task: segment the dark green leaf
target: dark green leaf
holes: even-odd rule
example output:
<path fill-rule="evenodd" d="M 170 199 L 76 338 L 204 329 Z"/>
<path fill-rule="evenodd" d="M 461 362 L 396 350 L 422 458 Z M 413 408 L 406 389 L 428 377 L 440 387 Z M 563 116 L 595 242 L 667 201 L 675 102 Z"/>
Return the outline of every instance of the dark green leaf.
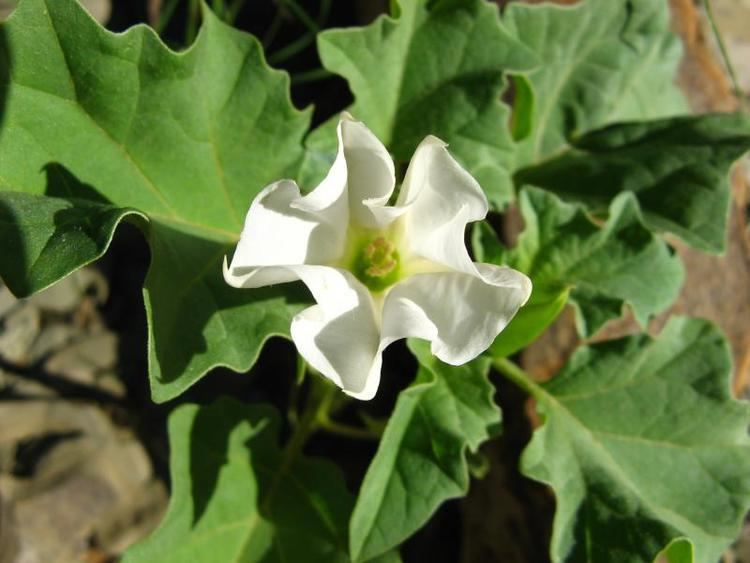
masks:
<path fill-rule="evenodd" d="M 64 235 L 70 238 L 78 219 L 65 231 L 54 225 L 55 203 L 45 203 L 27 219 L 14 215 L 16 236 L 23 238 L 12 258 L 0 263 L 0 273 L 21 294 L 36 290 L 102 254 L 118 221 L 130 208 L 147 217 L 152 263 L 145 288 L 149 323 L 150 374 L 154 399 L 160 401 L 174 397 L 217 364 L 245 372 L 252 365 L 264 340 L 273 334 L 287 334 L 290 318 L 300 307 L 279 291 L 253 292 L 230 289 L 222 280 L 221 263 L 238 238 L 244 216 L 254 195 L 273 180 L 296 175 L 303 153 L 301 143 L 310 115 L 296 111 L 288 99 L 288 76 L 271 70 L 265 63 L 261 47 L 255 38 L 230 28 L 204 9 L 204 24 L 194 45 L 182 54 L 169 51 L 151 29 L 140 26 L 118 35 L 100 28 L 74 0 L 23 0 L 12 18 L 0 27 L 0 106 L 4 115 L 0 135 L 0 187 L 5 190 L 67 198 L 70 217 L 89 215 L 85 235 L 75 235 L 82 245 L 76 250 L 35 257 L 44 238 L 55 243 Z M 46 214 L 47 218 L 32 233 L 27 225 Z M 92 208 L 92 201 L 108 206 Z"/>
<path fill-rule="evenodd" d="M 384 433 L 376 455 L 369 468 L 361 488 L 350 523 L 350 548 L 353 561 L 365 561 L 398 545 L 423 525 L 443 501 L 466 494 L 469 482 L 467 451 L 474 451 L 499 428 L 500 413 L 492 398 L 494 389 L 487 377 L 489 360 L 482 358 L 461 367 L 447 366 L 432 356 L 427 342 L 410 341 L 409 346 L 421 364 L 415 383 L 400 394 L 397 404 Z"/>
<path fill-rule="evenodd" d="M 704 250 L 718 252 L 724 249 L 730 195 L 728 173 L 731 164 L 750 148 L 750 118 L 740 114 L 717 114 L 614 125 L 575 139 L 573 148 L 546 162 L 519 172 L 516 177 L 517 183 L 535 185 L 553 191 L 564 198 L 585 203 L 588 208 L 596 210 L 604 209 L 617 194 L 628 190 L 636 195 L 646 223 L 650 228 L 674 233 L 691 245 Z"/>
<path fill-rule="evenodd" d="M 0 271 L 6 284 L 17 295 L 27 295 L 41 290 L 102 255 L 108 246 L 116 226 L 127 215 L 139 216 L 138 212 L 85 200 L 38 196 L 20 192 L 0 192 L 0 239 L 4 248 L 0 255 Z"/>
<path fill-rule="evenodd" d="M 629 305 L 639 323 L 645 324 L 650 316 L 665 309 L 676 299 L 683 280 L 683 270 L 679 258 L 671 252 L 667 245 L 644 226 L 636 201 L 631 194 L 621 194 L 611 204 L 608 221 L 600 228 L 588 218 L 580 206 L 564 203 L 552 194 L 534 188 L 524 190 L 520 197 L 520 208 L 526 225 L 515 248 L 508 252 L 491 251 L 491 256 L 529 275 L 533 283 L 532 298 L 490 348 L 495 357 L 512 354 L 536 338 L 560 312 L 568 295 L 576 307 L 579 333 L 588 337 L 609 320 L 620 317 L 624 304 Z M 485 249 L 494 247 L 489 232 L 485 232 L 483 243 Z"/>

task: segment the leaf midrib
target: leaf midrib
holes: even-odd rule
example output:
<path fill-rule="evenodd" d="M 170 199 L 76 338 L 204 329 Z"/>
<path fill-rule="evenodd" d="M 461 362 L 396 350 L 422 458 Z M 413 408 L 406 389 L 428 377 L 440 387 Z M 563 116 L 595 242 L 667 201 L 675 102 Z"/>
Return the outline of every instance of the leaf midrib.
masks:
<path fill-rule="evenodd" d="M 707 531 L 698 524 L 664 506 L 654 505 L 640 490 L 619 465 L 617 461 L 598 438 L 599 433 L 588 428 L 585 423 L 581 420 L 553 395 L 537 384 L 534 384 L 534 390 L 538 401 L 546 403 L 550 408 L 555 410 L 565 419 L 569 420 L 573 426 L 578 427 L 584 434 L 589 436 L 590 440 L 585 440 L 584 451 L 591 451 L 592 444 L 596 451 L 600 453 L 595 459 L 599 460 L 599 465 L 607 469 L 609 474 L 623 485 L 623 488 L 629 489 L 644 507 L 660 520 L 670 527 L 680 526 L 682 532 L 691 533 L 697 531 L 705 536 L 726 542 L 727 538 L 723 536 L 719 536 Z M 564 432 L 573 445 L 582 442 L 575 433 Z M 577 461 L 579 470 L 583 470 L 584 466 Z M 668 515 L 670 520 L 661 516 Z M 551 424 L 549 420 L 544 424 Z M 580 459 L 576 455 L 576 460 Z"/>

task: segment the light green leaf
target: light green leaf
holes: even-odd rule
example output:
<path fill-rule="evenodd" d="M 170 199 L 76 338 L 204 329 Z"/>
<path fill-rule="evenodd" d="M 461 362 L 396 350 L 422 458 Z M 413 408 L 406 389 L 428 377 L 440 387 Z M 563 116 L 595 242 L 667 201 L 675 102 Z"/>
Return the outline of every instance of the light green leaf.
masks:
<path fill-rule="evenodd" d="M 578 329 L 583 336 L 590 336 L 609 320 L 620 317 L 625 303 L 630 306 L 637 321 L 644 325 L 650 316 L 663 310 L 673 303 L 679 292 L 684 275 L 680 260 L 665 243 L 645 227 L 633 194 L 621 194 L 611 203 L 608 221 L 600 228 L 588 218 L 580 206 L 563 202 L 550 193 L 531 188 L 520 192 L 520 208 L 526 226 L 514 250 L 501 252 L 497 248 L 500 243 L 491 239 L 491 232 L 485 231 L 482 243 L 491 258 L 499 264 L 506 263 L 530 276 L 534 288 L 529 302 L 493 344 L 490 350 L 494 357 L 508 356 L 535 339 L 555 318 L 562 308 L 568 295 L 576 308 Z"/>
<path fill-rule="evenodd" d="M 731 164 L 750 148 L 750 118 L 740 114 L 717 114 L 614 125 L 576 139 L 573 148 L 546 162 L 516 173 L 516 183 L 535 185 L 552 191 L 564 198 L 585 203 L 589 209 L 603 210 L 617 194 L 628 190 L 636 195 L 647 225 L 653 229 L 672 232 L 699 249 L 718 252 L 724 249 L 730 196 L 728 173 Z"/>
<path fill-rule="evenodd" d="M 309 122 L 309 112 L 296 111 L 289 100 L 287 76 L 266 66 L 260 44 L 253 37 L 230 28 L 204 9 L 204 24 L 194 46 L 180 54 L 169 51 L 152 30 L 140 25 L 122 34 L 108 33 L 73 0 L 23 0 L 14 15 L 1 27 L 0 73 L 7 81 L 0 135 L 0 189 L 40 196 L 44 194 L 66 198 L 69 217 L 89 215 L 85 234 L 77 233 L 79 223 L 54 226 L 56 202 L 44 203 L 27 218 L 15 217 L 22 223 L 10 228 L 21 241 L 11 260 L 1 262 L 1 274 L 19 295 L 36 290 L 99 256 L 105 250 L 117 221 L 134 210 L 149 219 L 145 228 L 152 252 L 152 262 L 145 287 L 149 319 L 149 361 L 153 398 L 160 402 L 176 396 L 214 366 L 225 365 L 241 372 L 249 369 L 269 335 L 287 333 L 290 319 L 299 308 L 296 297 L 288 298 L 280 291 L 250 292 L 231 289 L 222 281 L 221 264 L 238 238 L 249 203 L 260 190 L 275 179 L 295 176 L 303 155 L 301 141 Z M 84 243 L 78 250 L 36 256 L 40 248 L 65 238 Z M 52 167 L 65 180 L 66 192 L 44 172 Z M 101 206 L 94 213 L 90 197 L 93 193 Z M 43 222 L 31 233 L 29 221 Z"/>
<path fill-rule="evenodd" d="M 492 398 L 494 389 L 487 377 L 490 362 L 483 357 L 461 367 L 447 366 L 432 356 L 427 343 L 420 341 L 409 341 L 409 347 L 417 357 L 420 367 L 415 383 L 401 394 L 383 435 L 377 452 L 365 476 L 350 523 L 350 545 L 352 561 L 365 561 L 399 544 L 423 525 L 443 501 L 466 494 L 469 482 L 467 452 L 474 451 L 500 427 L 500 413 Z"/>
<path fill-rule="evenodd" d="M 663 557 L 666 558 L 667 563 L 694 563 L 694 547 L 691 541 L 684 538 L 680 538 L 672 541 L 662 552 Z M 655 558 L 655 563 L 660 563 L 659 559 Z"/>
<path fill-rule="evenodd" d="M 262 405 L 248 405 L 225 399 L 208 406 L 185 405 L 178 408 L 169 418 L 170 464 L 172 495 L 168 511 L 159 528 L 149 538 L 127 551 L 125 563 L 194 563 L 235 562 L 239 563 L 303 561 L 313 563 L 347 562 L 346 527 L 352 504 L 352 499 L 337 468 L 329 462 L 290 456 L 278 448 L 279 417 L 273 408 Z"/>
<path fill-rule="evenodd" d="M 671 34 L 669 7 L 666 2 L 650 0 L 586 0 L 573 6 L 509 4 L 502 19 L 511 32 L 536 54 L 544 65 L 527 77 L 536 96 L 531 133 L 519 147 L 518 166 L 533 164 L 564 148 L 569 138 L 617 121 L 662 117 L 684 113 L 688 108 L 674 80 L 681 53 L 679 41 Z"/>
<path fill-rule="evenodd" d="M 430 133 L 450 143 L 450 150 L 477 179 L 495 205 L 501 206 L 512 198 L 512 185 L 509 175 L 514 148 L 508 125 L 508 108 L 498 101 L 505 84 L 503 72 L 528 70 L 537 62 L 527 48 L 509 34 L 501 24 L 496 6 L 483 0 L 436 0 L 401 0 L 398 19 L 382 16 L 368 27 L 325 31 L 318 36 L 318 47 L 323 66 L 347 79 L 356 101 L 349 111 L 368 126 L 384 143 L 400 163 L 408 162 L 419 142 Z M 309 157 L 313 164 L 323 162 L 335 152 L 331 130 L 337 117 L 311 136 Z"/>
<path fill-rule="evenodd" d="M 642 335 L 581 348 L 555 378 L 542 386 L 519 380 L 537 399 L 538 408 L 545 421 L 523 454 L 521 465 L 524 474 L 552 486 L 558 499 L 550 554 L 553 561 L 607 561 L 638 562 L 649 561 L 674 539 L 688 537 L 695 546 L 695 560 L 701 563 L 717 561 L 721 552 L 735 537 L 750 500 L 750 452 L 747 433 L 749 406 L 730 398 L 730 352 L 724 337 L 708 322 L 695 319 L 673 319 L 656 341 Z M 688 561 L 689 547 L 672 545 L 667 552 L 674 561 Z"/>

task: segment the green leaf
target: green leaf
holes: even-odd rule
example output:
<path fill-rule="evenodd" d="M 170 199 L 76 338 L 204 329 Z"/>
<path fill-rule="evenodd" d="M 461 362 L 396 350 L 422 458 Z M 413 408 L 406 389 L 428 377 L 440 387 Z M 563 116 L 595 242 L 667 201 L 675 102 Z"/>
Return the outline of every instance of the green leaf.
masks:
<path fill-rule="evenodd" d="M 352 504 L 352 499 L 337 468 L 329 462 L 292 456 L 278 449 L 279 417 L 273 408 L 263 405 L 248 405 L 225 399 L 210 406 L 184 405 L 175 410 L 169 419 L 170 457 L 172 496 L 167 514 L 158 529 L 149 538 L 127 551 L 125 563 L 165 562 L 213 563 L 233 561 L 238 563 L 300 561 L 313 563 L 347 562 L 346 527 Z"/>
<path fill-rule="evenodd" d="M 650 316 L 665 309 L 674 302 L 682 284 L 684 273 L 680 260 L 665 243 L 645 227 L 633 194 L 621 194 L 611 203 L 608 221 L 601 228 L 591 221 L 580 206 L 563 202 L 553 195 L 530 187 L 520 193 L 520 208 L 526 226 L 515 248 L 510 251 L 501 251 L 493 232 L 486 230 L 481 242 L 490 259 L 499 264 L 506 263 L 530 276 L 533 283 L 533 291 L 529 303 L 521 309 L 509 326 L 499 336 L 490 349 L 492 356 L 499 357 L 510 355 L 535 339 L 556 317 L 564 305 L 568 295 L 576 308 L 578 329 L 583 336 L 590 336 L 609 320 L 620 317 L 625 304 L 629 305 L 639 323 L 644 326 Z"/>
<path fill-rule="evenodd" d="M 111 34 L 96 24 L 74 0 L 22 0 L 14 15 L 0 29 L 0 77 L 4 78 L 3 120 L 0 132 L 0 189 L 39 196 L 43 194 L 66 198 L 69 217 L 90 215 L 84 233 L 75 234 L 79 221 L 55 226 L 56 202 L 43 203 L 26 218 L 13 215 L 17 225 L 8 227 L 20 241 L 13 259 L 0 262 L 0 273 L 20 296 L 40 288 L 99 256 L 105 250 L 117 222 L 134 210 L 149 219 L 145 227 L 153 255 L 145 292 L 149 321 L 149 362 L 153 399 L 163 402 L 179 394 L 214 366 L 223 365 L 245 372 L 254 362 L 265 339 L 274 334 L 287 334 L 290 319 L 300 307 L 298 294 L 287 297 L 281 290 L 253 292 L 232 289 L 222 281 L 222 260 L 236 244 L 250 200 L 266 185 L 282 177 L 294 177 L 304 154 L 301 143 L 309 122 L 309 112 L 298 112 L 289 101 L 287 76 L 266 66 L 260 44 L 253 37 L 226 26 L 207 10 L 196 44 L 180 55 L 167 49 L 152 30 L 140 25 L 122 34 Z M 79 250 L 35 256 L 41 246 L 64 239 L 83 242 Z M 32 233 L 30 224 L 42 220 Z M 91 207 L 94 200 L 107 207 Z M 57 170 L 54 178 L 44 171 Z"/>
<path fill-rule="evenodd" d="M 696 248 L 718 253 L 724 249 L 730 196 L 728 173 L 731 164 L 750 149 L 750 118 L 741 114 L 716 114 L 614 125 L 576 139 L 571 149 L 540 165 L 519 171 L 515 177 L 518 184 L 530 184 L 550 190 L 567 199 L 583 202 L 592 210 L 604 209 L 620 192 L 627 191 L 636 194 L 647 225 L 654 230 L 672 232 Z"/>
<path fill-rule="evenodd" d="M 663 117 L 686 112 L 687 107 L 674 79 L 681 55 L 680 42 L 671 34 L 669 8 L 666 2 L 647 0 L 588 0 L 572 6 L 509 4 L 502 19 L 510 31 L 530 48 L 544 64 L 528 76 L 536 101 L 532 123 L 532 132 L 519 147 L 518 165 L 533 164 L 564 148 L 569 138 L 616 121 Z"/>
<path fill-rule="evenodd" d="M 400 394 L 396 406 L 383 435 L 377 452 L 365 476 L 350 522 L 350 545 L 352 561 L 365 561 L 399 544 L 424 524 L 443 501 L 466 494 L 469 485 L 468 452 L 475 452 L 481 444 L 499 429 L 500 413 L 492 398 L 494 389 L 487 376 L 489 361 L 483 357 L 461 367 L 447 366 L 432 356 L 427 343 L 420 341 L 409 341 L 409 346 L 421 364 L 415 383 Z"/>
<path fill-rule="evenodd" d="M 682 538 L 672 541 L 663 551 L 662 553 L 668 563 L 694 563 L 694 546 L 689 540 Z"/>
<path fill-rule="evenodd" d="M 0 238 L 3 242 L 4 251 L 0 255 L 0 271 L 7 286 L 17 295 L 27 295 L 45 288 L 82 266 L 101 256 L 109 245 L 115 227 L 124 217 L 140 215 L 135 211 L 89 201 L 32 195 L 20 192 L 0 192 Z"/>
<path fill-rule="evenodd" d="M 652 561 L 656 554 L 674 539 L 688 537 L 694 545 L 696 562 L 717 561 L 723 548 L 734 539 L 750 500 L 750 453 L 747 434 L 748 405 L 732 399 L 730 392 L 731 353 L 722 334 L 705 320 L 673 318 L 656 341 L 642 335 L 580 348 L 558 375 L 541 387 L 527 380 L 520 381 L 536 398 L 545 423 L 537 430 L 522 457 L 521 470 L 530 477 L 551 485 L 558 499 L 550 554 L 553 561 Z M 671 544 L 667 551 L 671 561 L 688 561 L 689 549 Z"/>
<path fill-rule="evenodd" d="M 451 151 L 478 180 L 494 204 L 502 206 L 512 197 L 512 185 L 509 175 L 514 148 L 508 125 L 508 108 L 498 100 L 505 85 L 503 72 L 528 70 L 537 62 L 532 53 L 502 27 L 496 6 L 483 0 L 436 0 L 401 0 L 398 19 L 383 15 L 370 25 L 362 28 L 328 30 L 318 36 L 318 47 L 323 66 L 347 79 L 356 101 L 349 110 L 356 118 L 365 122 L 402 164 L 408 162 L 418 144 L 431 133 L 451 144 Z M 309 143 L 312 161 L 325 162 L 336 152 L 331 131 L 337 117 L 311 136 Z"/>

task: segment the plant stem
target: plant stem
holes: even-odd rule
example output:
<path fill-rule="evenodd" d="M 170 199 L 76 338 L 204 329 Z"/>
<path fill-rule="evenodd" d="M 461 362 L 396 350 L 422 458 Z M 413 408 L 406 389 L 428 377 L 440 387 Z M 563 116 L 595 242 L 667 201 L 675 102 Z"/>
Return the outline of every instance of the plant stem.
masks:
<path fill-rule="evenodd" d="M 380 436 L 376 433 L 364 428 L 356 427 L 336 422 L 332 420 L 327 416 L 323 416 L 319 422 L 319 426 L 321 430 L 344 437 L 359 440 L 379 440 Z"/>
<path fill-rule="evenodd" d="M 283 18 L 280 10 L 277 10 L 275 15 L 261 41 L 265 51 L 267 51 L 270 46 L 273 42 L 277 35 L 281 27 Z"/>
<path fill-rule="evenodd" d="M 245 0 L 234 0 L 229 6 L 226 11 L 225 21 L 231 25 L 233 25 L 238 15 L 245 3 Z"/>
<path fill-rule="evenodd" d="M 224 19 L 225 6 L 223 0 L 213 0 L 212 4 L 212 8 L 214 12 L 220 19 Z"/>
<path fill-rule="evenodd" d="M 704 7 L 711 30 L 718 44 L 723 61 L 731 80 L 734 93 L 742 107 L 745 108 L 745 96 L 739 85 L 738 79 L 730 57 L 721 33 L 717 26 L 713 12 L 712 4 L 710 0 L 703 0 Z"/>
<path fill-rule="evenodd" d="M 326 417 L 335 396 L 339 390 L 334 385 L 330 384 L 320 377 L 313 377 L 305 408 L 284 451 L 282 466 L 288 466 L 300 452 L 310 435 L 321 427 L 321 420 Z"/>
<path fill-rule="evenodd" d="M 191 45 L 195 39 L 197 34 L 199 14 L 200 10 L 200 0 L 189 0 L 188 9 L 186 28 L 185 39 L 186 45 Z"/>
<path fill-rule="evenodd" d="M 529 394 L 538 399 L 544 398 L 548 395 L 546 391 L 532 379 L 530 375 L 528 374 L 516 364 L 505 358 L 494 358 L 491 365 L 499 372 L 520 387 Z"/>
<path fill-rule="evenodd" d="M 285 7 L 302 23 L 314 34 L 319 31 L 319 26 L 295 0 L 282 0 L 280 3 Z"/>
<path fill-rule="evenodd" d="M 318 68 L 294 74 L 291 77 L 291 84 L 296 85 L 323 80 L 333 77 L 334 74 L 323 68 Z"/>
<path fill-rule="evenodd" d="M 157 20 L 154 25 L 154 29 L 158 34 L 162 33 L 169 23 L 180 0 L 167 0 L 160 12 Z"/>
<path fill-rule="evenodd" d="M 307 399 L 307 403 L 298 424 L 295 428 L 281 455 L 280 462 L 261 505 L 261 512 L 267 512 L 277 489 L 286 474 L 291 470 L 297 457 L 301 452 L 309 436 L 318 429 L 321 413 L 327 412 L 338 388 L 328 383 L 318 376 L 311 380 L 312 385 Z"/>
<path fill-rule="evenodd" d="M 272 64 L 277 64 L 295 55 L 299 52 L 303 50 L 315 40 L 315 32 L 307 32 L 296 40 L 277 51 L 268 55 L 268 62 Z"/>
<path fill-rule="evenodd" d="M 304 381 L 307 371 L 307 363 L 298 353 L 296 367 L 295 378 L 291 385 L 288 399 L 287 412 L 287 419 L 291 427 L 295 428 L 299 421 L 297 410 L 297 406 L 300 389 Z"/>

